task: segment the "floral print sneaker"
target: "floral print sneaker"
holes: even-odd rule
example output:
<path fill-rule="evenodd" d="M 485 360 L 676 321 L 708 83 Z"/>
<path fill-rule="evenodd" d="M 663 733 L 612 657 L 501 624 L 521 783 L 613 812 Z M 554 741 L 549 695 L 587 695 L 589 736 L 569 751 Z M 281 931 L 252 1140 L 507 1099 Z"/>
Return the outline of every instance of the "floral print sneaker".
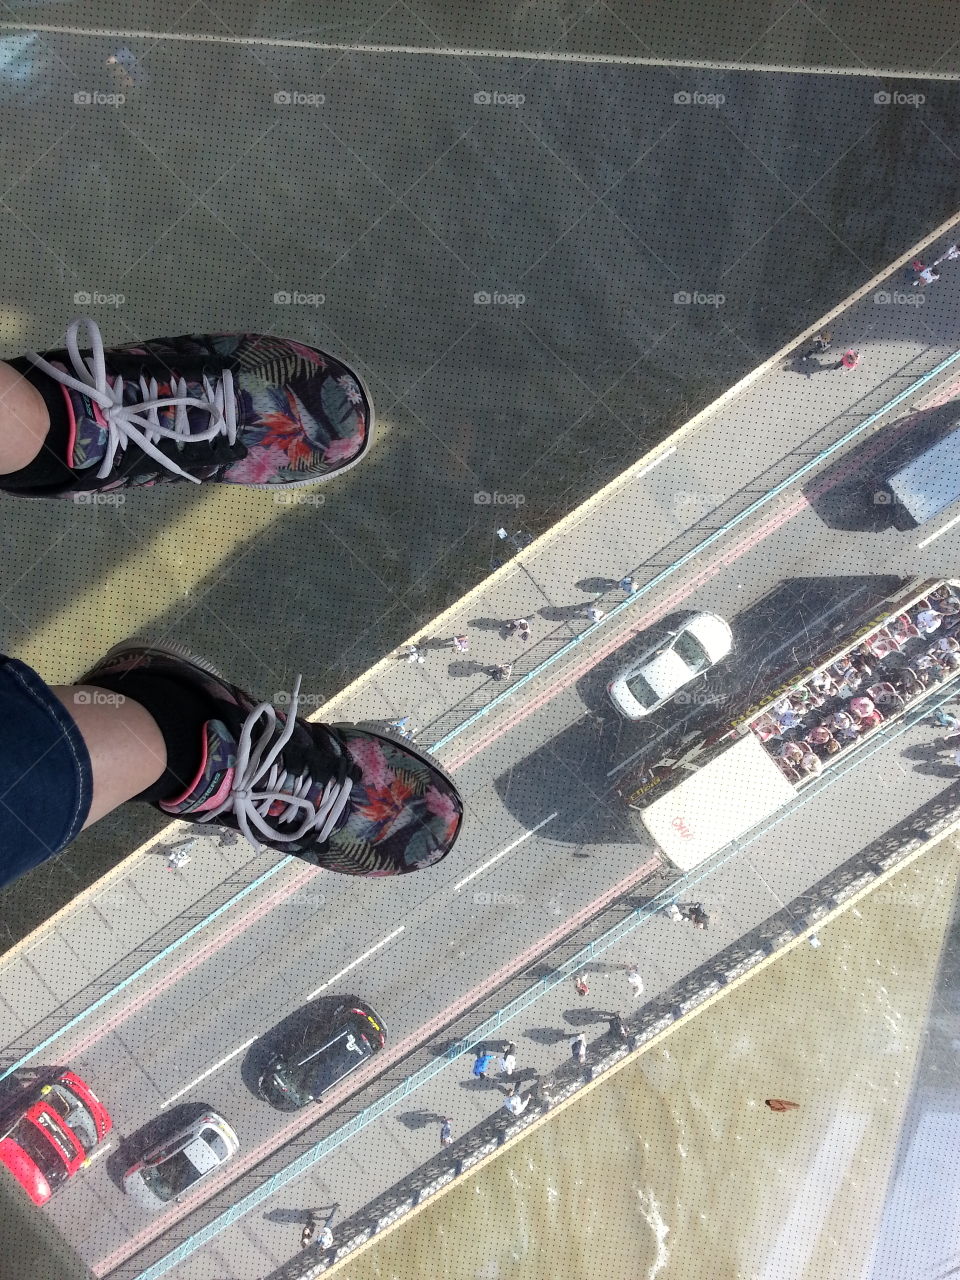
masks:
<path fill-rule="evenodd" d="M 62 386 L 70 431 L 66 463 L 76 474 L 76 480 L 43 496 L 64 497 L 176 481 L 210 481 L 271 489 L 290 488 L 322 481 L 355 465 L 370 449 L 374 409 L 357 375 L 330 355 L 290 339 L 254 334 L 215 334 L 162 338 L 106 350 L 96 321 L 81 317 L 67 329 L 65 350 L 25 356 L 32 366 Z M 81 353 L 77 337 L 85 325 L 90 349 Z"/>
<path fill-rule="evenodd" d="M 154 807 L 186 821 L 224 826 L 242 833 L 254 846 L 297 856 L 316 866 L 354 876 L 381 877 L 415 871 L 435 864 L 447 855 L 461 830 L 464 809 L 456 786 L 425 753 L 405 742 L 351 725 L 310 723 L 296 716 L 299 678 L 288 709 L 279 710 L 223 680 L 210 664 L 172 646 L 130 640 L 113 648 L 80 682 L 96 684 L 97 677 L 146 670 L 190 684 L 211 701 L 213 713 L 204 725 L 199 768 L 181 795 L 158 802 Z"/>

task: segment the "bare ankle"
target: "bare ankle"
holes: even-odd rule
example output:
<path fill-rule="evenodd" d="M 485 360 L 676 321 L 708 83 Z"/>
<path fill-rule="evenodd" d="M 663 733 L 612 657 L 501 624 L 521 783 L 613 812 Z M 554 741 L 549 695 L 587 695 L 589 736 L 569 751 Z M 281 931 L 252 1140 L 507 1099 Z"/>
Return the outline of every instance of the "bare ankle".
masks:
<path fill-rule="evenodd" d="M 0 476 L 20 470 L 34 460 L 40 452 L 49 431 L 49 414 L 41 393 L 11 365 L 0 362 Z"/>

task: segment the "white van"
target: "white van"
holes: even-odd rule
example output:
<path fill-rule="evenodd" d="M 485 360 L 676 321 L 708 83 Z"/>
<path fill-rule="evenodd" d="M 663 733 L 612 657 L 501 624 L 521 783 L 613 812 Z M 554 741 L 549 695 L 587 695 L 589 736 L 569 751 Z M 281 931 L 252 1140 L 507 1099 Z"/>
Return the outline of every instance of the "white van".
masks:
<path fill-rule="evenodd" d="M 949 434 L 892 475 L 874 495 L 874 502 L 893 504 L 893 523 L 900 529 L 914 528 L 937 515 L 960 497 L 960 431 L 955 426 Z"/>

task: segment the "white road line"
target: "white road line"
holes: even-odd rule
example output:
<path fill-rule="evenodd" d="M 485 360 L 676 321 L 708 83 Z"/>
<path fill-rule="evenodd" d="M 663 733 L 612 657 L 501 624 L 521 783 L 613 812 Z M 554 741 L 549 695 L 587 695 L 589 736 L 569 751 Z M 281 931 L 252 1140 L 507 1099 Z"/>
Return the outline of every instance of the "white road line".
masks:
<path fill-rule="evenodd" d="M 632 478 L 636 479 L 645 475 L 673 454 L 677 452 L 677 446 L 672 446 L 651 462 L 636 473 Z"/>
<path fill-rule="evenodd" d="M 475 870 L 454 886 L 452 892 L 458 892 L 461 888 L 527 839 L 548 823 L 558 816 L 558 810 L 543 820 L 530 830 L 519 837 L 513 842 Z"/>
<path fill-rule="evenodd" d="M 312 1000 L 326 988 L 358 965 L 381 947 L 406 930 L 404 926 L 400 926 L 346 966 L 307 996 L 307 1000 Z"/>
<path fill-rule="evenodd" d="M 960 513 L 945 525 L 922 541 L 917 544 L 917 549 L 923 549 L 931 542 L 960 522 Z"/>
<path fill-rule="evenodd" d="M 252 1044 L 256 1038 L 255 1035 L 228 1054 L 188 1084 L 171 1096 L 161 1104 L 161 1109 L 165 1108 L 181 1096 L 221 1067 L 227 1062 Z"/>
<path fill-rule="evenodd" d="M 93 1155 L 88 1158 L 87 1163 L 90 1164 L 101 1156 L 107 1153 L 113 1149 L 113 1144 L 111 1142 L 97 1150 Z"/>

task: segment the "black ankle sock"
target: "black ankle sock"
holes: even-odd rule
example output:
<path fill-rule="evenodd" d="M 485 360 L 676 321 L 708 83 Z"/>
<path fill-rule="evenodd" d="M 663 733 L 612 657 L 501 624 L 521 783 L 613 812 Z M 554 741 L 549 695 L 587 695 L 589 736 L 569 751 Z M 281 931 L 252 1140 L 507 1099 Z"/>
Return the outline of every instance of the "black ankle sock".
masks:
<path fill-rule="evenodd" d="M 153 802 L 182 794 L 194 779 L 201 761 L 203 742 L 203 725 L 217 713 L 212 703 L 188 684 L 165 675 L 153 674 L 146 670 L 133 671 L 94 678 L 89 683 L 129 697 L 145 708 L 157 723 L 165 743 L 167 755 L 167 768 L 153 785 L 132 799 Z"/>
<path fill-rule="evenodd" d="M 77 473 L 67 465 L 66 459 L 70 430 L 70 420 L 61 385 L 31 364 L 24 356 L 6 362 L 23 375 L 42 395 L 49 415 L 50 427 L 40 452 L 27 466 L 9 474 L 0 475 L 0 489 L 23 491 L 62 486 L 75 478 Z"/>

